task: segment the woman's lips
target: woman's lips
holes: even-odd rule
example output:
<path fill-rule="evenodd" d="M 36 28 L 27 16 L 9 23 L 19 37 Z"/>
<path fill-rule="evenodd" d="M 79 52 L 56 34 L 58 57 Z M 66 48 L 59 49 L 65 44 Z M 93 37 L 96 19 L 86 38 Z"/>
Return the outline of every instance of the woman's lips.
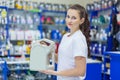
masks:
<path fill-rule="evenodd" d="M 70 26 L 73 24 L 68 24 Z"/>

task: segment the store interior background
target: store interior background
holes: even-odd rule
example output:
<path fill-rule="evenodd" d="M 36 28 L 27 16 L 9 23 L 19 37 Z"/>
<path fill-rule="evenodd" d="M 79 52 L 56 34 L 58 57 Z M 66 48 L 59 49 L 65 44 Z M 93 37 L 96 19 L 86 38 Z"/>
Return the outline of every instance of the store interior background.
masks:
<path fill-rule="evenodd" d="M 56 42 L 56 46 L 58 47 L 58 46 L 63 34 L 67 32 L 68 30 L 65 24 L 66 8 L 73 4 L 79 4 L 85 7 L 88 12 L 89 17 L 90 21 L 91 41 L 90 47 L 91 51 L 91 55 L 87 62 L 87 70 L 86 79 L 84 80 L 120 80 L 120 51 L 120 12 L 120 1 L 118 0 L 0 0 L 0 80 L 56 80 L 56 76 L 43 74 L 37 71 L 31 71 L 29 68 L 30 57 L 31 43 L 34 40 L 38 40 L 43 38 L 47 38 Z M 63 6 L 58 10 L 58 5 L 60 5 L 63 4 L 65 5 Z M 52 6 L 54 5 L 53 11 L 51 8 L 51 4 Z M 57 64 L 55 64 L 55 71 L 57 68 Z M 39 3 L 39 8 L 35 5 Z M 31 6 L 31 2 L 35 4 Z M 101 3 L 102 6 L 101 6 L 97 3 Z M 116 4 L 114 2 L 118 2 L 118 4 Z M 48 7 L 46 8 L 42 7 L 44 6 Z M 113 3 L 115 5 L 110 5 Z M 56 51 L 57 53 L 57 48 Z"/>
<path fill-rule="evenodd" d="M 85 1 L 79 0 L 74 0 L 76 1 L 70 0 L 57 0 L 59 1 L 55 0 L 52 0 L 52 2 L 49 0 L 44 0 L 46 1 L 42 0 L 32 0 L 30 1 L 40 2 L 51 3 L 55 4 L 53 3 L 60 4 L 81 4 L 82 6 L 86 6 L 86 4 L 91 3 L 95 2 L 93 1 L 99 1 L 97 0 L 83 0 Z M 26 1 L 27 1 L 28 0 L 26 0 Z"/>

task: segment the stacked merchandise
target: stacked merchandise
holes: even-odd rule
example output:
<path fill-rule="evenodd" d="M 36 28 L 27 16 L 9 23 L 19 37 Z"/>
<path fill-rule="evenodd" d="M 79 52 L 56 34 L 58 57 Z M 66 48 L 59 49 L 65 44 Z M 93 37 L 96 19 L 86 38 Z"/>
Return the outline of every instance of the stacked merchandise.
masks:
<path fill-rule="evenodd" d="M 86 7 L 86 8 L 88 11 L 90 17 L 90 21 L 91 25 L 90 24 L 91 30 L 90 34 L 91 36 L 91 47 L 90 45 L 91 53 L 91 57 L 95 59 L 99 59 L 99 60 L 103 61 L 102 71 L 103 79 L 107 80 L 110 79 L 110 60 L 109 55 L 107 55 L 103 54 L 107 51 L 115 51 L 120 50 L 119 45 L 119 40 L 120 42 L 119 36 L 120 38 L 119 33 L 119 29 L 120 31 L 119 24 L 119 20 L 120 18 L 118 13 L 119 11 L 119 3 L 120 1 L 118 0 L 99 0 L 101 1 L 96 1 L 92 4 L 88 4 Z"/>
<path fill-rule="evenodd" d="M 117 8 L 116 6 L 117 10 L 117 14 L 114 15 L 113 23 L 114 27 L 113 29 L 113 33 L 115 37 L 114 36 L 114 40 L 113 43 L 114 41 L 114 46 L 113 50 L 115 50 L 120 51 L 120 1 L 118 1 L 117 5 L 116 3 Z"/>
<path fill-rule="evenodd" d="M 34 79 L 41 80 L 51 80 L 51 75 L 47 75 L 36 72 L 29 71 L 29 62 L 31 43 L 32 41 L 41 39 L 42 38 L 47 38 L 55 41 L 57 46 L 62 36 L 65 32 L 66 27 L 65 22 L 65 17 L 67 8 L 68 10 L 69 5 L 60 4 L 56 4 L 46 3 L 40 2 L 40 3 L 28 0 L 27 1 L 21 0 L 0 0 L 0 41 L 0 57 L 1 57 L 0 61 L 4 61 L 3 60 L 7 62 L 4 66 L 3 64 L 1 68 L 1 71 L 3 67 L 5 71 L 2 71 L 5 73 L 0 72 L 0 79 L 3 80 L 1 79 L 7 80 L 5 79 L 14 80 L 36 80 Z M 1 8 L 2 7 L 6 7 L 7 10 Z M 57 16 L 56 14 L 57 12 Z"/>

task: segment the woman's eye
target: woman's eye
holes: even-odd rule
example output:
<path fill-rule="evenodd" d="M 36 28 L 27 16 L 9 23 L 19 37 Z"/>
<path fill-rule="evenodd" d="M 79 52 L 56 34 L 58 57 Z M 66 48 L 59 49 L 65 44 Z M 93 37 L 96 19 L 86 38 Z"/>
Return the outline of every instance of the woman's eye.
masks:
<path fill-rule="evenodd" d="M 71 19 L 76 19 L 76 17 L 74 16 L 72 16 Z M 70 18 L 69 14 L 68 16 L 67 14 L 66 18 Z"/>
<path fill-rule="evenodd" d="M 70 16 L 68 15 L 65 17 L 70 18 Z"/>
<path fill-rule="evenodd" d="M 72 19 L 76 19 L 77 18 L 73 16 Z"/>

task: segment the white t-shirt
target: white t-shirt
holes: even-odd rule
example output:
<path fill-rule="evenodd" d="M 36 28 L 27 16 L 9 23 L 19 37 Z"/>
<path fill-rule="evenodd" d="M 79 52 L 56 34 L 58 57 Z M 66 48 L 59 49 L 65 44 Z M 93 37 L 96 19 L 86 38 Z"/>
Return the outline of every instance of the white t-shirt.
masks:
<path fill-rule="evenodd" d="M 59 46 L 58 53 L 58 71 L 61 71 L 71 69 L 75 67 L 75 57 L 77 56 L 81 56 L 86 58 L 87 59 L 88 50 L 85 35 L 84 37 L 83 33 L 79 30 L 77 31 L 73 34 L 71 36 L 67 36 L 71 33 L 66 33 L 63 37 Z M 86 77 L 85 76 L 81 77 L 80 76 L 76 77 L 69 77 L 61 76 L 57 76 L 57 80 L 82 80 Z"/>

